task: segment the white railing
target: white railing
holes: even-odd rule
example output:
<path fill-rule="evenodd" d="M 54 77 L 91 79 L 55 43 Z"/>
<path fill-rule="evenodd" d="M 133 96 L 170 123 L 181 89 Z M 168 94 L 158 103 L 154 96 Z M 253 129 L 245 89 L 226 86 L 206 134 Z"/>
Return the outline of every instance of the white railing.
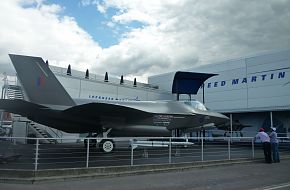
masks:
<path fill-rule="evenodd" d="M 44 169 L 93 167 L 120 166 L 125 165 L 129 166 L 153 164 L 169 164 L 189 162 L 199 162 L 219 160 L 254 159 L 259 158 L 264 159 L 261 143 L 255 143 L 253 137 L 241 137 L 237 138 L 221 137 L 202 138 L 198 137 L 188 138 L 166 138 L 162 137 L 156 138 L 113 138 L 115 147 L 112 153 L 104 153 L 98 146 L 93 148 L 91 143 L 83 144 L 84 140 L 91 142 L 101 142 L 102 138 L 88 138 L 70 139 L 50 138 L 63 143 L 55 144 L 41 144 L 44 138 L 26 138 L 27 145 L 18 143 L 21 138 L 23 143 L 23 138 L 11 137 L 0 137 L 0 168 L 38 170 Z M 281 156 L 286 155 L 290 156 L 290 139 L 284 137 L 280 139 L 279 149 Z M 72 143 L 73 140 L 79 143 Z"/>

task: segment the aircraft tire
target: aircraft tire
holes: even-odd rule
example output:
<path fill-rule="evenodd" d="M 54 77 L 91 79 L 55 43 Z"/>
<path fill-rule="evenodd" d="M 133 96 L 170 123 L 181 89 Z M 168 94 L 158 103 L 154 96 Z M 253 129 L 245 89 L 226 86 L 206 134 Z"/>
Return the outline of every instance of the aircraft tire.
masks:
<path fill-rule="evenodd" d="M 113 151 L 115 146 L 113 141 L 108 139 L 103 139 L 100 143 L 99 147 L 100 147 L 103 152 L 108 153 L 112 152 Z"/>

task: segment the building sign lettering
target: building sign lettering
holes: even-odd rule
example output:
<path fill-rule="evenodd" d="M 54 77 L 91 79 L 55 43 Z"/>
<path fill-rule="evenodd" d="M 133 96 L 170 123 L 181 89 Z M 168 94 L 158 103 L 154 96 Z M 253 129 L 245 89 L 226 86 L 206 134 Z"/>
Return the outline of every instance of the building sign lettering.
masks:
<path fill-rule="evenodd" d="M 254 83 L 260 81 L 264 81 L 276 79 L 281 79 L 285 78 L 286 74 L 286 72 L 284 71 L 277 73 L 266 74 L 258 75 L 254 75 L 249 77 L 239 78 L 235 78 L 231 80 L 227 81 L 226 80 L 210 82 L 205 85 L 208 89 L 209 88 L 221 87 L 229 85 L 235 86 L 241 84 Z"/>

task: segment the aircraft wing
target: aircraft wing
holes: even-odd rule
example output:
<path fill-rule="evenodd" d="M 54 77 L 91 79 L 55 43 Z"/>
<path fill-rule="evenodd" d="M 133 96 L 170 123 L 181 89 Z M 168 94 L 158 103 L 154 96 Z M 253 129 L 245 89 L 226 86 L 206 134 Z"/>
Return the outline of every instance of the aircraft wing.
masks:
<path fill-rule="evenodd" d="M 141 120 L 145 119 L 151 116 L 151 113 L 136 109 L 124 106 L 112 104 L 102 103 L 89 103 L 71 107 L 67 109 L 62 110 L 58 110 L 51 107 L 48 107 L 23 100 L 17 99 L 12 100 L 6 99 L 0 99 L 0 109 L 16 114 L 18 114 L 31 120 L 66 132 L 71 133 L 77 133 L 96 132 L 102 130 L 103 125 L 108 125 L 113 123 L 118 124 L 116 127 L 120 126 L 122 123 L 126 123 L 128 120 L 132 121 Z"/>
<path fill-rule="evenodd" d="M 96 102 L 92 102 L 94 103 L 89 103 L 76 106 L 74 106 L 63 111 L 63 113 L 70 115 L 76 115 L 84 117 L 92 117 L 97 118 L 112 117 L 128 119 L 132 120 L 132 118 L 137 119 L 144 118 L 152 116 L 152 113 L 151 113 L 137 109 L 126 106 L 115 104 Z"/>
<path fill-rule="evenodd" d="M 40 112 L 42 110 L 46 110 L 50 109 L 50 108 L 37 104 L 26 101 L 25 100 L 17 99 L 9 100 L 11 99 L 0 99 L 0 109 L 5 110 L 5 111 L 21 115 L 25 117 L 28 117 L 35 114 Z"/>
<path fill-rule="evenodd" d="M 139 118 L 143 118 L 148 117 L 153 115 L 148 112 L 125 106 L 113 104 L 105 103 L 101 103 L 95 102 L 93 103 L 89 103 L 71 107 L 62 111 L 63 115 L 70 116 L 76 116 L 85 118 L 85 117 L 89 118 L 92 117 L 96 118 L 105 117 L 118 117 L 127 119 L 128 118 L 132 118 L 133 115 L 135 119 Z M 23 100 L 19 99 L 10 100 L 8 99 L 0 99 L 0 109 L 13 113 L 21 115 L 25 117 L 29 117 L 43 111 L 53 111 L 52 108 L 37 104 Z"/>

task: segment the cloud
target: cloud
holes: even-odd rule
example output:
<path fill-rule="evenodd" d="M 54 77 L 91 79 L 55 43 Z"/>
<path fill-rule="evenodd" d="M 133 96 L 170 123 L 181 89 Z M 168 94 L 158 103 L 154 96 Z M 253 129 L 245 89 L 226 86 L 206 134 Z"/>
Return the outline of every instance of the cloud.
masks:
<path fill-rule="evenodd" d="M 137 10 L 133 10 L 129 12 L 128 12 L 118 15 L 113 16 L 114 23 L 115 22 L 119 22 L 125 24 L 129 22 L 136 21 L 137 21 L 148 24 L 153 25 L 157 24 L 156 23 L 156 20 L 149 15 L 144 13 Z"/>
<path fill-rule="evenodd" d="M 219 0 L 215 1 L 209 0 L 172 0 L 168 1 L 160 0 L 149 1 L 139 0 L 105 0 L 101 1 L 91 0 L 83 0 L 79 2 L 84 6 L 95 6 L 97 11 L 103 15 L 107 22 L 102 23 L 104 27 L 110 28 L 115 34 L 119 34 L 119 43 L 103 49 L 88 33 L 80 28 L 74 17 L 60 16 L 65 8 L 55 4 L 50 4 L 45 1 L 25 0 L 10 0 L 0 2 L 0 21 L 1 25 L 0 36 L 0 69 L 10 62 L 7 53 L 19 53 L 43 56 L 54 64 L 65 67 L 70 63 L 74 68 L 82 70 L 89 68 L 93 72 L 103 74 L 106 70 L 111 75 L 119 76 L 123 74 L 131 78 L 137 77 L 138 81 L 145 81 L 147 76 L 173 71 L 182 70 L 202 64 L 250 55 L 259 52 L 290 47 L 290 1 L 286 0 Z"/>
<path fill-rule="evenodd" d="M 280 0 L 267 0 L 262 2 L 258 0 L 245 1 L 237 0 L 236 1 L 228 0 L 213 1 L 209 0 L 198 1 L 190 0 L 155 1 L 121 0 L 102 1 L 106 7 L 110 7 L 119 10 L 116 15 L 112 16 L 111 22 L 118 24 L 128 25 L 136 20 L 145 24 L 138 29 L 133 29 L 123 34 L 119 44 L 104 50 L 104 54 L 100 54 L 99 61 L 111 67 L 118 64 L 118 69 L 126 68 L 124 72 L 149 75 L 178 70 L 192 67 L 196 65 L 245 56 L 268 50 L 290 48 L 290 1 Z"/>
<path fill-rule="evenodd" d="M 50 63 L 60 66 L 65 67 L 69 64 L 73 64 L 74 69 L 84 70 L 93 66 L 96 62 L 96 56 L 100 53 L 102 48 L 91 37 L 87 32 L 80 28 L 74 18 L 66 16 L 62 17 L 58 14 L 64 9 L 58 5 L 54 4 L 48 5 L 41 1 L 35 1 L 31 0 L 27 1 L 21 0 L 11 0 L 7 1 L 1 1 L 0 6 L 1 11 L 0 16 L 1 29 L 0 32 L 0 67 L 2 72 L 11 72 L 12 70 L 11 64 L 7 53 L 12 53 L 30 55 L 41 56 L 46 59 L 49 59 Z M 9 64 L 9 68 L 4 68 Z"/>
<path fill-rule="evenodd" d="M 98 2 L 97 3 L 97 8 L 99 12 L 104 13 L 105 13 L 107 8 Z"/>

